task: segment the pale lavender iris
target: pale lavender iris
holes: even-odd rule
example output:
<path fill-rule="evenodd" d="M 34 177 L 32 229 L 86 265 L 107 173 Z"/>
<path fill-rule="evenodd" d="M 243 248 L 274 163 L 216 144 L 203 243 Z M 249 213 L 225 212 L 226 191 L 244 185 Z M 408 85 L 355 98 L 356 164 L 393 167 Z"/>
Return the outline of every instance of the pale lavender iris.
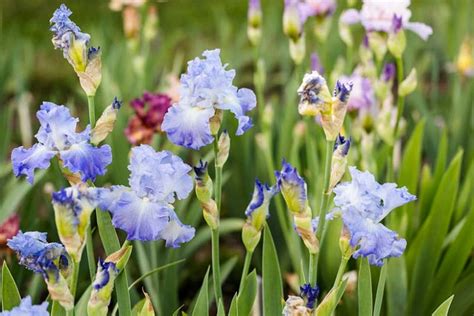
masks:
<path fill-rule="evenodd" d="M 383 259 L 391 257 L 399 257 L 404 252 L 406 245 L 406 241 L 400 238 L 397 233 L 384 226 L 381 222 L 392 210 L 416 199 L 416 197 L 408 192 L 406 187 L 400 188 L 394 183 L 390 183 L 380 184 L 376 182 L 374 176 L 368 172 L 362 172 L 353 167 L 349 167 L 352 178 L 352 182 L 345 182 L 340 184 L 334 188 L 335 197 L 334 200 L 336 207 L 340 209 L 343 222 L 350 234 L 350 244 L 355 250 L 352 257 L 357 258 L 361 256 L 367 257 L 371 264 L 379 266 L 383 264 Z"/>
<path fill-rule="evenodd" d="M 30 315 L 39 316 L 48 316 L 50 315 L 47 309 L 49 303 L 46 301 L 39 305 L 33 305 L 31 297 L 27 296 L 21 300 L 20 305 L 15 307 L 9 311 L 4 311 L 0 313 L 0 316 L 26 316 Z"/>
<path fill-rule="evenodd" d="M 127 232 L 127 239 L 147 241 L 162 239 L 166 241 L 166 247 L 179 247 L 181 243 L 187 242 L 194 237 L 195 229 L 190 226 L 182 224 L 178 218 L 171 203 L 178 199 L 185 199 L 193 189 L 193 180 L 189 174 L 191 167 L 183 162 L 180 158 L 167 151 L 156 152 L 153 148 L 147 145 L 132 148 L 131 160 L 129 167 L 130 172 L 129 183 L 130 187 L 120 186 L 99 189 L 99 207 L 112 213 L 112 225 Z"/>
<path fill-rule="evenodd" d="M 341 21 L 348 24 L 361 23 L 367 32 L 376 31 L 390 33 L 399 29 L 406 29 L 414 32 L 424 40 L 427 40 L 432 33 L 432 28 L 424 23 L 410 21 L 411 16 L 411 12 L 409 8 L 410 0 L 394 0 L 390 1 L 370 0 L 364 0 L 363 2 L 362 9 L 359 11 L 352 9 L 345 11 L 341 16 Z M 394 30 L 394 24 L 396 27 Z"/>
<path fill-rule="evenodd" d="M 71 116 L 70 111 L 66 107 L 49 102 L 43 102 L 40 109 L 37 113 L 37 117 L 41 125 L 35 137 L 39 141 L 31 147 L 27 149 L 22 146 L 14 149 L 12 152 L 11 157 L 14 174 L 18 177 L 24 175 L 31 184 L 34 180 L 34 173 L 35 169 L 47 169 L 50 165 L 50 161 L 54 156 L 58 154 L 64 166 L 74 173 L 79 173 L 83 182 L 90 180 L 94 181 L 97 176 L 105 174 L 107 166 L 111 163 L 112 159 L 111 149 L 109 145 L 105 145 L 98 147 L 90 144 L 90 125 L 82 132 L 76 132 L 78 119 Z"/>
<path fill-rule="evenodd" d="M 223 65 L 220 58 L 220 49 L 207 50 L 203 53 L 204 59 L 196 58 L 188 63 L 187 73 L 181 75 L 180 100 L 169 109 L 163 120 L 162 128 L 167 134 L 170 141 L 178 145 L 196 150 L 211 143 L 215 139 L 211 133 L 209 120 L 216 114 L 216 110 L 230 110 L 235 116 L 238 122 L 236 135 L 241 135 L 252 126 L 251 119 L 245 114 L 256 106 L 256 95 L 249 89 L 235 87 L 232 82 L 235 76 L 235 70 L 226 70 L 227 65 Z"/>

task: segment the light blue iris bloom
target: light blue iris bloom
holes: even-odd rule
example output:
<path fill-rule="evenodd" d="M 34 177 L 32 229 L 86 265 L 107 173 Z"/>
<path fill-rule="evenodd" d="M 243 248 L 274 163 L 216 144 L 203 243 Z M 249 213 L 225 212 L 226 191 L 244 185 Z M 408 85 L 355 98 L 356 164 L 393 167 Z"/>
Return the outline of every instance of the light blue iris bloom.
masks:
<path fill-rule="evenodd" d="M 235 116 L 238 121 L 237 135 L 241 135 L 252 126 L 251 119 L 245 114 L 256 106 L 256 96 L 252 90 L 244 88 L 239 89 L 232 84 L 235 74 L 235 70 L 226 70 L 227 65 L 223 65 L 220 58 L 220 49 L 208 50 L 203 52 L 204 59 L 196 58 L 189 62 L 187 72 L 181 76 L 180 100 L 170 108 L 164 118 L 162 128 L 167 134 L 169 139 L 175 144 L 196 150 L 211 143 L 214 139 L 211 132 L 210 119 L 216 114 L 216 110 L 230 110 Z"/>
<path fill-rule="evenodd" d="M 50 102 L 43 102 L 40 109 L 36 114 L 41 126 L 35 137 L 39 141 L 31 147 L 27 149 L 22 146 L 14 149 L 11 155 L 12 164 L 14 173 L 17 177 L 24 175 L 31 184 L 34 180 L 34 169 L 47 169 L 50 165 L 50 161 L 55 155 L 59 154 L 64 166 L 74 173 L 79 173 L 82 181 L 95 180 L 96 176 L 105 174 L 107 166 L 111 163 L 112 159 L 111 149 L 109 145 L 104 145 L 100 147 L 95 147 L 89 143 L 90 137 L 90 125 L 83 132 L 77 133 L 76 130 L 78 119 L 71 116 L 69 109 L 61 105 L 57 105 Z"/>
<path fill-rule="evenodd" d="M 0 316 L 26 316 L 30 315 L 41 316 L 49 316 L 49 312 L 47 311 L 48 303 L 46 301 L 39 305 L 33 305 L 30 295 L 21 300 L 20 305 L 15 307 L 9 311 L 0 312 Z"/>
<path fill-rule="evenodd" d="M 361 256 L 368 258 L 370 264 L 379 266 L 383 265 L 383 259 L 391 257 L 400 257 L 406 248 L 406 241 L 400 238 L 396 232 L 392 231 L 383 225 L 381 221 L 394 209 L 416 199 L 416 197 L 408 192 L 406 187 L 398 188 L 395 183 L 391 183 L 379 184 L 371 173 L 359 171 L 354 167 L 349 167 L 352 178 L 352 181 L 339 184 L 334 189 L 335 196 L 334 203 L 340 210 L 343 222 L 350 234 L 350 244 L 355 250 L 352 257 L 357 258 Z M 312 223 L 317 226 L 317 220 Z"/>
<path fill-rule="evenodd" d="M 131 172 L 129 179 L 129 187 L 121 186 L 99 189 L 99 207 L 111 212 L 114 226 L 127 232 L 129 240 L 137 240 L 148 241 L 160 239 L 165 240 L 168 247 L 179 247 L 181 243 L 189 241 L 194 237 L 195 229 L 190 226 L 181 224 L 171 204 L 177 199 L 185 199 L 193 189 L 193 178 L 188 174 L 192 168 L 183 162 L 180 158 L 167 151 L 156 152 L 153 148 L 147 145 L 142 145 L 133 148 L 129 168 Z"/>
<path fill-rule="evenodd" d="M 58 243 L 47 243 L 47 234 L 40 232 L 28 232 L 24 233 L 20 231 L 16 236 L 8 240 L 7 245 L 18 254 L 21 264 L 30 270 L 42 274 L 44 278 L 48 278 L 52 274 L 58 276 L 60 269 L 67 269 L 69 261 L 64 246 Z"/>

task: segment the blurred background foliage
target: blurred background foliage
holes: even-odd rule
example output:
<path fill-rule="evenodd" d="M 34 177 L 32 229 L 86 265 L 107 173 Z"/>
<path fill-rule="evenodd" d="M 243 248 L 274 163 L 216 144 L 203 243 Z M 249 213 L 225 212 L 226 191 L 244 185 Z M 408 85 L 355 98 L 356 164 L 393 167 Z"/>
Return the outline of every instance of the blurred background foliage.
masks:
<path fill-rule="evenodd" d="M 86 32 L 92 35 L 92 45 L 102 48 L 103 80 L 96 98 L 97 114 L 110 103 L 115 95 L 125 102 L 115 129 L 107 141 L 112 145 L 114 160 L 107 175 L 99 179 L 99 183 L 126 183 L 129 147 L 123 131 L 132 113 L 129 102 L 146 91 L 163 92 L 168 73 L 180 74 L 186 69 L 186 61 L 200 55 L 204 49 L 221 48 L 222 60 L 237 70 L 236 85 L 253 88 L 254 52 L 247 39 L 247 0 L 175 0 L 152 2 L 158 9 L 157 35 L 149 46 L 135 47 L 124 36 L 121 12 L 110 11 L 108 1 L 65 1 L 73 12 L 72 19 Z M 21 230 L 40 230 L 49 232 L 49 240 L 57 240 L 48 192 L 66 184 L 53 168 L 39 177 L 33 191 L 26 182 L 13 179 L 9 159 L 11 149 L 22 144 L 29 146 L 38 127 L 34 115 L 43 100 L 69 106 L 75 115 L 80 117 L 82 128 L 87 120 L 87 101 L 70 66 L 52 46 L 49 22 L 52 13 L 63 1 L 49 0 L 2 0 L 0 4 L 0 163 L 0 217 L 3 221 L 14 212 L 19 213 Z M 418 90 L 407 98 L 404 117 L 408 122 L 403 143 L 408 140 L 417 123 L 424 119 L 424 133 L 420 140 L 421 166 L 430 166 L 438 185 L 447 164 L 461 147 L 464 151 L 459 179 L 461 204 L 451 222 L 449 232 L 454 231 L 472 201 L 473 185 L 474 80 L 450 70 L 457 57 L 463 40 L 474 37 L 474 2 L 470 0 L 412 0 L 413 19 L 433 26 L 433 34 L 426 43 L 412 34 L 407 34 L 408 47 L 404 55 L 405 69 L 418 68 Z M 234 267 L 242 264 L 244 250 L 240 242 L 240 229 L 245 208 L 250 199 L 255 177 L 271 182 L 265 160 L 253 144 L 257 130 L 232 140 L 231 156 L 224 173 L 226 181 L 223 194 L 223 217 L 228 219 L 224 233 L 229 233 L 222 243 L 222 259 L 230 276 L 224 288 L 225 293 L 233 293 L 237 287 L 240 269 Z M 194 242 L 178 250 L 165 250 L 159 245 L 150 244 L 137 247 L 130 271 L 133 279 L 154 267 L 187 256 L 187 263 L 147 279 L 144 284 L 163 315 L 170 315 L 181 303 L 189 305 L 209 263 L 208 232 L 203 227 Z M 263 32 L 261 54 L 266 66 L 265 100 L 274 108 L 275 115 L 272 123 L 276 138 L 289 138 L 275 153 L 275 162 L 290 156 L 290 147 L 293 130 L 283 130 L 281 111 L 288 106 L 296 106 L 296 82 L 292 79 L 294 67 L 288 53 L 288 41 L 282 31 L 283 1 L 263 0 Z M 309 53 L 318 52 L 328 72 L 334 67 L 338 58 L 345 56 L 345 47 L 337 32 L 337 19 L 333 19 L 328 39 L 322 46 L 308 34 L 306 70 L 309 71 Z M 18 284 L 35 298 L 45 297 L 44 286 L 40 278 L 17 266 L 12 259 L 13 273 Z M 184 215 L 183 222 L 199 225 L 202 213 L 192 197 L 177 207 Z M 157 135 L 154 145 L 172 150 L 191 163 L 197 162 L 201 155 L 171 145 Z M 274 236 L 280 253 L 282 266 L 288 265 L 288 256 L 276 224 L 271 221 Z M 474 266 L 471 252 L 463 276 L 473 278 Z M 409 243 L 424 219 L 419 216 L 419 223 L 406 233 Z M 317 175 L 322 169 L 309 171 L 302 156 L 303 174 Z M 428 178 L 426 171 L 409 175 L 422 182 Z M 329 271 L 322 281 L 330 285 L 336 271 Z M 337 269 L 338 258 L 327 261 L 330 270 Z M 348 4 L 340 0 L 335 17 Z M 86 288 L 89 281 L 81 278 L 80 292 Z M 474 311 L 474 304 L 472 300 L 463 311 Z M 259 267 L 261 258 L 255 256 L 255 266 Z M 317 144 L 318 152 L 323 152 L 323 144 Z M 101 250 L 99 242 L 95 253 L 100 256 Z M 466 281 L 460 285 L 473 290 Z M 320 187 L 309 189 L 319 193 Z M 437 187 L 431 187 L 432 196 Z M 348 300 L 345 308 L 352 306 Z"/>

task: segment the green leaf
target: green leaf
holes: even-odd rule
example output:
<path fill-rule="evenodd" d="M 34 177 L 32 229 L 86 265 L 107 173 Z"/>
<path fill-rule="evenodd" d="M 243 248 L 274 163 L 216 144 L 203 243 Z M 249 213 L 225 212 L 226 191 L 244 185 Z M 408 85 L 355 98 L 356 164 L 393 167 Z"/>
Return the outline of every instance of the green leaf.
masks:
<path fill-rule="evenodd" d="M 449 313 L 450 316 L 469 315 L 468 312 L 470 310 L 472 315 L 472 307 L 474 300 L 474 273 L 472 273 L 467 276 L 463 278 L 461 282 L 457 285 L 454 293 L 454 297 Z"/>
<path fill-rule="evenodd" d="M 146 300 L 145 301 L 145 298 L 142 299 L 134 305 L 131 312 L 132 316 L 138 316 L 144 305 Z"/>
<path fill-rule="evenodd" d="M 179 313 L 183 307 L 185 305 L 181 305 L 177 310 L 173 312 L 172 316 L 178 316 L 179 314 Z"/>
<path fill-rule="evenodd" d="M 282 278 L 278 259 L 278 255 L 275 247 L 269 227 L 267 225 L 264 229 L 263 248 L 262 278 L 263 300 L 263 314 L 267 316 L 280 315 L 282 311 L 283 286 L 281 280 Z"/>
<path fill-rule="evenodd" d="M 471 256 L 474 245 L 474 236 L 473 232 L 474 222 L 474 205 L 472 205 L 463 227 L 458 235 L 447 251 L 442 261 L 437 273 L 430 286 L 430 290 L 429 295 L 431 306 L 436 306 L 445 298 L 452 293 L 453 293 L 456 282 L 459 278 L 467 261 L 468 261 Z"/>
<path fill-rule="evenodd" d="M 248 316 L 250 313 L 255 302 L 257 291 L 257 279 L 256 272 L 254 269 L 246 278 L 244 287 L 237 297 L 237 307 L 239 316 Z"/>
<path fill-rule="evenodd" d="M 52 306 L 51 312 L 51 316 L 66 316 L 66 312 L 64 308 L 56 301 L 53 301 Z"/>
<path fill-rule="evenodd" d="M 8 311 L 15 307 L 20 305 L 21 297 L 18 289 L 14 279 L 10 272 L 6 263 L 4 262 L 2 269 L 2 303 L 3 311 Z"/>
<path fill-rule="evenodd" d="M 87 307 L 90 297 L 92 290 L 92 286 L 90 285 L 84 292 L 79 300 L 76 304 L 74 308 L 75 314 L 78 315 L 87 315 Z"/>
<path fill-rule="evenodd" d="M 409 297 L 409 305 L 408 313 L 411 315 L 422 315 L 427 307 L 427 293 L 431 285 L 440 256 L 444 239 L 447 234 L 457 195 L 459 182 L 459 178 L 462 160 L 462 151 L 460 151 L 453 159 L 443 176 L 434 198 L 430 212 L 424 227 L 422 228 L 421 245 L 416 254 L 416 258 L 411 285 L 411 294 Z"/>
<path fill-rule="evenodd" d="M 225 309 L 221 298 L 219 301 L 218 307 L 217 316 L 225 316 Z"/>
<path fill-rule="evenodd" d="M 343 295 L 347 285 L 348 279 L 346 278 L 341 282 L 337 288 L 333 288 L 326 296 L 323 300 L 318 306 L 316 310 L 316 315 L 321 316 L 331 316 L 336 308 Z"/>
<path fill-rule="evenodd" d="M 432 314 L 432 316 L 447 316 L 452 301 L 454 297 L 454 295 L 452 295 L 437 308 Z"/>
<path fill-rule="evenodd" d="M 231 303 L 229 311 L 229 316 L 238 316 L 237 301 L 237 293 L 236 293 L 233 298 L 231 302 Z"/>
<path fill-rule="evenodd" d="M 388 271 L 387 272 L 386 291 L 387 311 L 389 316 L 405 315 L 408 293 L 408 286 L 406 264 L 404 254 L 399 258 L 392 258 L 385 263 L 387 266 Z"/>
<path fill-rule="evenodd" d="M 358 307 L 359 315 L 370 316 L 372 315 L 373 306 L 372 289 L 371 275 L 370 266 L 367 258 L 361 258 L 360 263 L 358 279 Z"/>
<path fill-rule="evenodd" d="M 12 176 L 8 182 L 2 188 L 3 192 L 2 199 L 0 203 L 0 223 L 2 223 L 17 209 L 20 204 L 24 199 L 26 195 L 34 186 L 22 178 L 18 179 L 16 177 Z M 39 182 L 43 178 L 46 173 L 46 170 L 42 170 L 35 173 L 35 184 Z"/>
<path fill-rule="evenodd" d="M 201 287 L 197 300 L 192 313 L 193 316 L 200 316 L 209 315 L 209 301 L 208 288 L 209 268 L 208 268 Z"/>
<path fill-rule="evenodd" d="M 99 234 L 103 245 L 107 255 L 119 250 L 120 246 L 119 240 L 116 232 L 112 224 L 111 219 L 109 212 L 96 209 L 96 213 L 97 223 L 99 230 Z M 118 305 L 120 312 L 120 316 L 131 316 L 131 306 L 130 297 L 128 291 L 128 284 L 127 275 L 126 271 L 124 271 L 118 275 L 115 282 L 115 286 Z"/>

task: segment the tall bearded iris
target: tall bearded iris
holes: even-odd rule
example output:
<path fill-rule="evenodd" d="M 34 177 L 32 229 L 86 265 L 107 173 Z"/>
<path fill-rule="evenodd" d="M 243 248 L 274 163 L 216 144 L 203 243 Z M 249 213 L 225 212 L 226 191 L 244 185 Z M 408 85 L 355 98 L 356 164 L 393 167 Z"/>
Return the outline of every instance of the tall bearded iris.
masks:
<path fill-rule="evenodd" d="M 194 237 L 195 229 L 190 226 L 181 224 L 171 204 L 177 199 L 185 199 L 193 189 L 193 178 L 188 174 L 191 168 L 178 157 L 167 151 L 155 152 L 153 148 L 147 145 L 132 148 L 131 161 L 129 167 L 130 172 L 129 183 L 130 187 L 120 186 L 99 189 L 99 204 L 100 208 L 110 211 L 112 215 L 112 222 L 115 227 L 126 231 L 128 240 L 137 240 L 148 241 L 160 239 L 165 240 L 168 247 L 179 247 L 181 243 L 189 241 Z"/>
<path fill-rule="evenodd" d="M 334 189 L 335 196 L 334 203 L 341 211 L 342 220 L 350 235 L 350 244 L 354 249 L 353 257 L 357 258 L 361 256 L 368 258 L 370 264 L 381 266 L 384 258 L 401 256 L 405 249 L 406 245 L 406 241 L 398 237 L 397 233 L 387 228 L 380 222 L 394 209 L 416 199 L 416 197 L 408 192 L 406 187 L 398 188 L 395 183 L 390 183 L 380 184 L 376 182 L 373 175 L 368 172 L 361 172 L 354 167 L 350 167 L 350 172 L 352 177 L 352 181 L 339 184 Z"/>
<path fill-rule="evenodd" d="M 235 76 L 235 70 L 226 70 L 227 65 L 223 65 L 220 58 L 220 49 L 207 50 L 203 52 L 204 59 L 196 58 L 188 63 L 187 73 L 181 76 L 180 100 L 169 109 L 163 120 L 162 129 L 167 133 L 169 140 L 178 145 L 196 150 L 213 142 L 216 131 L 211 131 L 210 119 L 216 117 L 218 121 L 221 110 L 230 110 L 235 116 L 238 121 L 237 135 L 241 135 L 252 126 L 251 119 L 245 114 L 256 106 L 256 95 L 249 89 L 235 87 L 232 83 Z"/>
<path fill-rule="evenodd" d="M 89 126 L 82 132 L 78 133 L 76 130 L 78 119 L 71 116 L 69 111 L 66 107 L 57 105 L 50 102 L 43 102 L 40 109 L 36 114 L 41 126 L 35 137 L 39 141 L 30 148 L 26 149 L 22 146 L 14 149 L 11 155 L 12 164 L 14 173 L 17 177 L 25 175 L 31 184 L 34 180 L 34 169 L 47 169 L 50 164 L 50 160 L 58 154 L 64 166 L 74 173 L 79 173 L 82 181 L 95 180 L 96 176 L 105 174 L 107 165 L 111 163 L 112 159 L 111 148 L 107 145 L 96 147 L 90 144 L 90 135 L 91 131 Z"/>
<path fill-rule="evenodd" d="M 363 2 L 362 9 L 359 11 L 352 9 L 345 11 L 341 17 L 347 24 L 361 23 L 367 32 L 376 31 L 387 33 L 393 32 L 393 24 L 395 20 L 398 24 L 397 29 L 401 28 L 413 31 L 425 41 L 432 33 L 432 28 L 423 23 L 410 21 L 411 13 L 409 8 L 410 0 L 394 0 L 390 1 L 370 0 L 364 0 Z"/>

